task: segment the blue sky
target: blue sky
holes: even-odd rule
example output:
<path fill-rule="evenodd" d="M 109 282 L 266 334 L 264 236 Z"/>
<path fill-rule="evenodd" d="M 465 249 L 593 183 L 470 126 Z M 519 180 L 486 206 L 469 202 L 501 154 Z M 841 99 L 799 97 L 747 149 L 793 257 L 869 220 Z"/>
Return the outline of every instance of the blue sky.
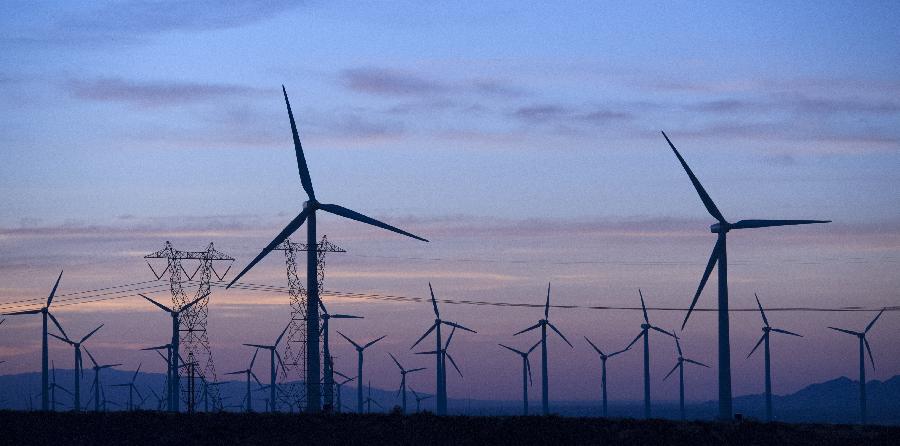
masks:
<path fill-rule="evenodd" d="M 708 2 L 433 3 L 407 2 L 102 2 L 72 4 L 13 2 L 0 4 L 0 188 L 1 299 L 41 296 L 58 269 L 66 267 L 69 291 L 147 279 L 142 257 L 170 238 L 196 250 L 213 241 L 242 265 L 301 208 L 302 199 L 280 87 L 284 83 L 291 97 L 319 198 L 395 222 L 434 241 L 425 246 L 325 217 L 328 233 L 352 253 L 335 264 L 334 289 L 420 296 L 430 278 L 456 296 L 504 300 L 539 299 L 545 281 L 559 281 L 560 300 L 633 303 L 637 286 L 649 286 L 668 305 L 687 304 L 713 243 L 707 214 L 658 131 L 666 129 L 727 218 L 833 218 L 832 227 L 774 230 L 736 236 L 731 244 L 733 294 L 739 307 L 750 304 L 753 290 L 783 296 L 785 305 L 894 305 L 897 300 L 896 264 L 900 247 L 897 187 L 900 182 L 900 26 L 900 8 L 891 2 Z M 808 351 L 800 372 L 784 377 L 785 391 L 821 378 L 854 372 Z M 241 330 L 214 339 L 224 351 L 260 333 L 265 312 L 249 305 L 241 310 Z M 343 303 L 390 326 L 392 313 L 414 309 Z M 734 343 L 754 343 L 758 320 L 737 317 Z M 531 316 L 494 314 L 482 323 L 498 323 L 498 336 Z M 900 371 L 895 346 L 883 341 L 884 377 Z M 489 337 L 458 346 L 476 357 L 497 340 Z M 736 381 L 739 392 L 758 391 L 758 378 L 747 365 L 746 379 Z M 282 283 L 274 260 L 252 280 Z M 221 311 L 261 298 L 229 292 Z M 35 354 L 10 350 L 24 371 L 37 366 Z M 573 316 L 574 338 L 594 328 L 590 319 Z M 95 321 L 123 309 L 111 304 L 95 304 Z M 895 317 L 885 317 L 882 339 L 899 334 Z M 603 332 L 615 344 L 631 338 L 612 326 Z M 72 310 L 73 323 L 90 325 L 89 312 Z M 461 319 L 486 317 L 471 308 L 456 307 Z M 569 358 L 588 368 L 593 358 L 583 351 Z M 624 384 L 625 397 L 638 397 L 639 382 Z M 812 318 L 801 321 L 809 331 L 829 322 Z M 132 301 L 125 309 L 153 316 L 142 304 Z M 562 385 L 561 396 L 576 398 L 583 391 Z M 713 397 L 713 387 L 698 384 L 698 397 Z M 139 356 L 109 343 L 110 354 Z M 358 331 L 360 338 L 381 327 L 373 322 Z M 835 344 L 833 354 L 852 354 L 852 347 Z M 586 266 L 562 265 L 570 259 L 597 262 Z M 706 340 L 713 332 L 700 326 L 695 335 Z M 460 259 L 500 260 L 468 264 Z"/>

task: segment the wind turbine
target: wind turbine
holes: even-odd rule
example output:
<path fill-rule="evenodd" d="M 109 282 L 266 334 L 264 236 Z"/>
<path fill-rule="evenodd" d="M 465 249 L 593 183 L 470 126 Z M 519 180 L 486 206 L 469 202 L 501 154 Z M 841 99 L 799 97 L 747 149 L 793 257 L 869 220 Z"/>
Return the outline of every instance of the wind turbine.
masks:
<path fill-rule="evenodd" d="M 177 395 L 177 390 L 173 393 L 172 381 L 172 343 L 159 346 L 140 349 L 143 351 L 154 351 L 165 361 L 167 366 L 165 382 L 166 388 L 166 393 L 165 397 L 167 404 L 167 411 L 174 411 L 173 394 Z M 166 349 L 167 354 L 163 355 L 159 350 Z"/>
<path fill-rule="evenodd" d="M 639 293 L 641 300 L 644 322 L 641 326 L 641 331 L 625 349 L 626 350 L 630 349 L 633 344 L 643 337 L 643 345 L 644 349 L 643 353 L 644 389 L 644 418 L 649 419 L 651 415 L 650 384 L 650 370 L 649 347 L 649 330 L 654 330 L 675 338 L 674 334 L 652 325 L 649 322 L 648 316 L 641 290 L 639 288 Z"/>
<path fill-rule="evenodd" d="M 867 407 L 865 374 L 866 370 L 865 363 L 865 354 L 868 350 L 868 355 L 874 371 L 874 359 L 866 335 L 871 329 L 887 308 L 883 308 L 876 316 L 866 327 L 864 331 L 859 332 L 833 327 L 828 328 L 855 336 L 859 339 L 859 353 L 860 397 L 860 420 L 861 424 L 867 424 Z"/>
<path fill-rule="evenodd" d="M 730 230 L 824 223 L 831 221 L 813 220 L 765 220 L 755 219 L 741 220 L 735 223 L 728 222 L 721 213 L 666 134 L 661 132 L 684 169 L 708 212 L 718 222 L 710 226 L 710 232 L 719 234 L 717 240 L 682 326 L 683 330 L 693 310 L 714 266 L 718 265 L 718 343 L 719 419 L 730 420 L 733 412 L 732 401 L 728 303 L 726 235 Z"/>
<path fill-rule="evenodd" d="M 432 398 L 432 395 L 428 395 L 420 396 L 414 389 L 410 388 L 410 390 L 413 394 L 416 400 L 416 413 L 420 413 L 420 403 L 425 400 Z"/>
<path fill-rule="evenodd" d="M 708 368 L 709 366 L 700 362 L 686 358 L 684 359 L 679 339 L 676 334 L 674 337 L 678 353 L 677 362 L 671 371 L 664 377 L 664 381 L 675 372 L 676 369 L 679 370 L 679 396 L 680 418 L 683 422 L 685 420 L 684 377 L 684 364 L 688 363 Z"/>
<path fill-rule="evenodd" d="M 255 347 L 258 349 L 262 349 L 269 350 L 270 354 L 270 401 L 269 408 L 271 413 L 277 411 L 276 394 L 277 387 L 276 384 L 276 374 L 277 370 L 276 363 L 276 358 L 283 371 L 285 370 L 284 364 L 280 354 L 276 349 L 286 332 L 290 326 L 290 322 L 277 338 L 273 345 L 243 344 L 244 346 Z"/>
<path fill-rule="evenodd" d="M 345 379 L 341 382 L 335 383 L 336 391 L 336 396 L 337 400 L 336 411 L 341 414 L 342 411 L 342 403 L 341 390 L 344 384 L 346 384 L 354 380 L 356 377 L 349 377 L 338 371 L 333 372 Z"/>
<path fill-rule="evenodd" d="M 463 376 L 455 361 L 448 351 L 449 346 L 456 331 L 456 327 L 453 327 L 443 347 L 439 350 L 422 352 L 416 352 L 416 354 L 427 355 L 435 355 L 439 357 L 441 365 L 444 370 L 442 374 L 443 379 L 445 380 L 443 388 L 444 393 L 444 399 L 446 402 L 446 362 L 448 358 L 451 364 L 461 377 Z"/>
<path fill-rule="evenodd" d="M 140 362 L 138 367 L 135 371 L 130 382 L 126 383 L 118 384 L 114 384 L 113 387 L 128 387 L 129 392 L 128 403 L 128 411 L 133 411 L 134 409 L 133 393 L 137 392 L 138 396 L 143 399 L 143 397 L 135 385 L 135 382 L 141 368 L 142 364 Z"/>
<path fill-rule="evenodd" d="M 102 327 L 104 325 L 102 324 L 86 335 L 79 341 L 75 342 L 66 337 L 60 337 L 54 334 L 50 333 L 50 335 L 74 347 L 75 361 L 74 409 L 77 412 L 81 410 L 80 397 L 80 382 L 83 376 L 83 371 L 81 349 L 81 345 Z"/>
<path fill-rule="evenodd" d="M 67 389 L 61 385 L 57 384 L 55 374 L 55 365 L 51 360 L 52 372 L 52 380 L 50 384 L 51 402 L 51 407 L 53 411 L 56 411 L 57 406 L 56 393 L 56 389 L 59 389 L 73 397 L 75 396 Z"/>
<path fill-rule="evenodd" d="M 446 321 L 441 319 L 432 286 L 429 281 L 429 288 L 435 319 L 433 323 L 429 328 L 410 348 L 410 350 L 427 337 L 433 330 L 435 333 L 435 352 L 443 350 L 441 335 L 441 324 L 475 333 L 477 332 L 454 322 Z M 439 415 L 445 415 L 447 411 L 446 378 L 446 373 L 444 361 L 444 355 L 436 354 L 436 413 Z"/>
<path fill-rule="evenodd" d="M 407 395 L 406 376 L 408 373 L 412 373 L 418 371 L 427 370 L 424 367 L 407 370 L 401 365 L 394 355 L 390 353 L 389 354 L 399 369 L 401 374 L 401 381 L 400 386 L 398 390 L 398 394 L 402 393 L 402 413 L 405 414 L 407 413 Z"/>
<path fill-rule="evenodd" d="M 92 386 L 94 390 L 93 401 L 94 399 L 94 412 L 100 412 L 100 370 L 107 368 L 110 368 L 123 365 L 121 364 L 107 364 L 101 365 L 97 363 L 87 348 L 84 349 L 93 365 L 92 368 L 94 372 L 94 377 Z M 54 384 L 55 382 L 55 375 L 54 377 Z"/>
<path fill-rule="evenodd" d="M 427 240 L 357 212 L 335 204 L 322 204 L 316 198 L 311 179 L 286 91 L 283 86 L 283 92 L 291 126 L 297 164 L 302 186 L 309 199 L 303 204 L 303 209 L 232 281 L 226 288 L 229 288 L 257 263 L 296 231 L 305 221 L 307 225 L 307 243 L 310 248 L 307 252 L 307 321 L 306 359 L 307 412 L 318 412 L 321 408 L 320 390 L 319 337 L 319 318 L 318 309 L 319 295 L 317 275 L 317 251 L 311 248 L 317 246 L 316 211 L 321 210 L 332 214 L 378 227 L 426 242 Z"/>
<path fill-rule="evenodd" d="M 772 328 L 769 323 L 759 300 L 758 296 L 754 293 L 764 324 L 762 328 L 763 334 L 759 340 L 747 356 L 748 359 L 754 353 L 761 343 L 764 343 L 765 386 L 765 401 L 766 421 L 771 421 L 773 418 L 772 413 L 771 371 L 770 366 L 770 346 L 769 337 L 771 332 L 780 333 L 800 337 L 802 335 L 778 328 Z"/>
<path fill-rule="evenodd" d="M 324 365 L 324 403 L 326 407 L 333 408 L 334 404 L 334 395 L 333 391 L 334 385 L 333 359 L 330 352 L 329 329 L 329 323 L 330 319 L 362 319 L 362 316 L 358 316 L 343 314 L 330 314 L 325 307 L 320 299 L 319 306 L 322 312 L 321 318 L 322 322 L 323 351 Z"/>
<path fill-rule="evenodd" d="M 378 407 L 383 409 L 383 406 L 371 397 L 371 381 L 369 381 L 368 384 L 368 392 L 367 397 L 365 401 L 366 405 L 366 413 L 371 413 L 371 407 L 372 403 L 376 404 Z"/>
<path fill-rule="evenodd" d="M 608 359 L 626 351 L 631 347 L 611 353 L 607 355 L 590 340 L 585 335 L 585 339 L 595 351 L 599 354 L 601 361 L 601 368 L 602 372 L 601 377 L 601 383 L 602 403 L 603 417 L 608 417 L 607 389 L 607 370 L 606 363 Z"/>
<path fill-rule="evenodd" d="M 260 348 L 257 348 L 253 355 L 248 369 L 225 373 L 225 375 L 229 375 L 246 374 L 246 393 L 245 397 L 246 401 L 246 412 L 253 412 L 252 405 L 251 382 L 251 375 L 260 387 L 264 387 L 252 370 L 256 358 Z"/>
<path fill-rule="evenodd" d="M 180 314 L 207 296 L 201 296 L 194 300 L 186 304 L 177 310 L 167 307 L 152 299 L 142 294 L 138 294 L 151 303 L 170 314 L 172 322 L 172 335 L 170 343 L 170 348 L 171 352 L 169 356 L 170 379 L 169 400 L 171 404 L 170 410 L 177 412 L 180 411 L 180 400 L 178 393 L 180 389 L 178 359 L 180 356 L 179 348 L 180 344 L 180 329 L 179 320 Z"/>
<path fill-rule="evenodd" d="M 572 348 L 574 348 L 570 342 L 565 337 L 553 324 L 549 322 L 550 294 L 550 284 L 548 281 L 547 296 L 544 311 L 544 318 L 539 320 L 535 325 L 515 333 L 517 335 L 539 328 L 541 329 L 541 354 L 542 376 L 541 385 L 542 383 L 542 415 L 549 415 L 548 371 L 547 340 L 547 328 L 548 326 L 555 332 Z"/>
<path fill-rule="evenodd" d="M 355 348 L 358 354 L 357 395 L 357 413 L 363 413 L 362 379 L 363 373 L 363 351 L 387 336 L 386 335 L 378 338 L 362 346 L 358 344 L 339 331 L 338 334 L 352 344 Z"/>
<path fill-rule="evenodd" d="M 8 316 L 17 315 L 42 314 L 42 369 L 41 382 L 42 394 L 41 407 L 42 411 L 49 411 L 49 370 L 48 363 L 49 359 L 48 346 L 48 317 L 65 337 L 66 335 L 61 326 L 49 310 L 53 299 L 61 279 L 63 272 L 61 271 L 47 299 L 46 305 L 39 309 L 14 312 L 3 314 Z"/>
<path fill-rule="evenodd" d="M 529 358 L 530 353 L 542 343 L 539 341 L 532 346 L 531 348 L 524 352 L 513 348 L 503 344 L 498 344 L 498 345 L 511 351 L 519 355 L 522 359 L 523 406 L 523 415 L 527 416 L 529 411 L 528 400 L 528 386 L 532 384 L 532 376 Z"/>

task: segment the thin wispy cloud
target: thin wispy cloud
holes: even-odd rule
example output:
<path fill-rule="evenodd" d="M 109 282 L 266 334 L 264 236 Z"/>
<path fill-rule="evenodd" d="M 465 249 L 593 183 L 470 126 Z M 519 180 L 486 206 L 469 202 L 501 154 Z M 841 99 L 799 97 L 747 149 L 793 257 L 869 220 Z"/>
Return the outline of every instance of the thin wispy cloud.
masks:
<path fill-rule="evenodd" d="M 199 102 L 215 100 L 232 97 L 251 97 L 265 91 L 260 89 L 241 85 L 175 81 L 141 81 L 118 78 L 101 78 L 90 80 L 69 80 L 64 85 L 71 95 L 77 98 L 95 101 L 112 102 L 122 102 L 145 107 L 175 106 Z"/>

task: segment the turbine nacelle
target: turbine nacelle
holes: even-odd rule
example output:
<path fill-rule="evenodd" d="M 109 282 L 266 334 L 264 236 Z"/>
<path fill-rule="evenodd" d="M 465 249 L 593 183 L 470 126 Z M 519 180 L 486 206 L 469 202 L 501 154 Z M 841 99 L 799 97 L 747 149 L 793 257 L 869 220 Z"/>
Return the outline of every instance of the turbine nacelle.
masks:
<path fill-rule="evenodd" d="M 725 222 L 718 222 L 710 226 L 710 231 L 713 233 L 726 233 L 732 229 L 732 224 Z"/>
<path fill-rule="evenodd" d="M 311 199 L 304 202 L 303 205 L 304 210 L 311 210 L 309 211 L 315 210 L 320 208 L 320 204 L 317 200 L 313 199 Z"/>

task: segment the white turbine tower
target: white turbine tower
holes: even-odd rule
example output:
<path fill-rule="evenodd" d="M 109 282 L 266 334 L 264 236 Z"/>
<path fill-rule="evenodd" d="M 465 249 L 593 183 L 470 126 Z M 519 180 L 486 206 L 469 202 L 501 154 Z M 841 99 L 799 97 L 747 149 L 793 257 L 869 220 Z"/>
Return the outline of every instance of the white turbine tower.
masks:
<path fill-rule="evenodd" d="M 297 164 L 302 186 L 309 199 L 303 204 L 303 209 L 232 281 L 228 286 L 229 288 L 257 263 L 289 237 L 306 222 L 307 226 L 307 269 L 307 333 L 306 348 L 307 368 L 305 376 L 307 392 L 307 412 L 319 412 L 321 408 L 320 386 L 321 382 L 319 335 L 319 293 L 317 275 L 317 250 L 312 248 L 317 246 L 316 211 L 321 210 L 339 216 L 371 225 L 426 242 L 428 240 L 354 211 L 335 204 L 323 204 L 317 200 L 286 91 L 283 86 L 283 92 L 291 126 Z"/>
<path fill-rule="evenodd" d="M 726 237 L 728 232 L 734 229 L 743 229 L 824 223 L 831 221 L 811 220 L 771 220 L 751 219 L 730 223 L 724 217 L 680 154 L 664 132 L 663 135 L 684 169 L 708 212 L 718 222 L 710 226 L 710 231 L 717 234 L 717 240 L 682 326 L 683 330 L 714 266 L 718 265 L 718 367 L 719 399 L 719 419 L 730 420 L 733 414 L 732 399 L 728 302 Z"/>
<path fill-rule="evenodd" d="M 572 348 L 573 346 L 565 337 L 553 324 L 549 322 L 550 294 L 550 284 L 548 281 L 547 295 L 544 310 L 544 318 L 539 320 L 535 325 L 515 333 L 514 336 L 539 328 L 541 329 L 541 348 L 542 382 L 542 415 L 549 415 L 548 369 L 547 342 L 547 328 L 548 326 L 555 332 Z"/>
<path fill-rule="evenodd" d="M 758 296 L 754 293 L 764 324 L 762 328 L 763 334 L 759 340 L 747 356 L 748 359 L 754 353 L 761 343 L 764 343 L 765 403 L 766 422 L 773 420 L 771 381 L 770 352 L 770 343 L 769 338 L 771 332 L 780 333 L 800 337 L 802 335 L 778 328 L 772 328 L 769 323 L 759 300 Z"/>
<path fill-rule="evenodd" d="M 603 418 L 608 416 L 607 385 L 607 370 L 606 363 L 608 359 L 625 352 L 630 348 L 628 348 L 611 353 L 607 355 L 590 340 L 585 335 L 585 339 L 600 357 L 601 361 L 601 383 L 602 405 Z"/>
<path fill-rule="evenodd" d="M 856 336 L 859 342 L 859 365 L 860 399 L 860 420 L 861 424 L 867 424 L 867 408 L 866 385 L 866 379 L 865 374 L 866 370 L 865 361 L 866 352 L 867 352 L 874 371 L 874 360 L 868 340 L 866 339 L 866 335 L 871 329 L 887 308 L 883 308 L 876 316 L 866 327 L 864 331 L 859 332 L 833 327 L 829 327 L 830 329 Z"/>

